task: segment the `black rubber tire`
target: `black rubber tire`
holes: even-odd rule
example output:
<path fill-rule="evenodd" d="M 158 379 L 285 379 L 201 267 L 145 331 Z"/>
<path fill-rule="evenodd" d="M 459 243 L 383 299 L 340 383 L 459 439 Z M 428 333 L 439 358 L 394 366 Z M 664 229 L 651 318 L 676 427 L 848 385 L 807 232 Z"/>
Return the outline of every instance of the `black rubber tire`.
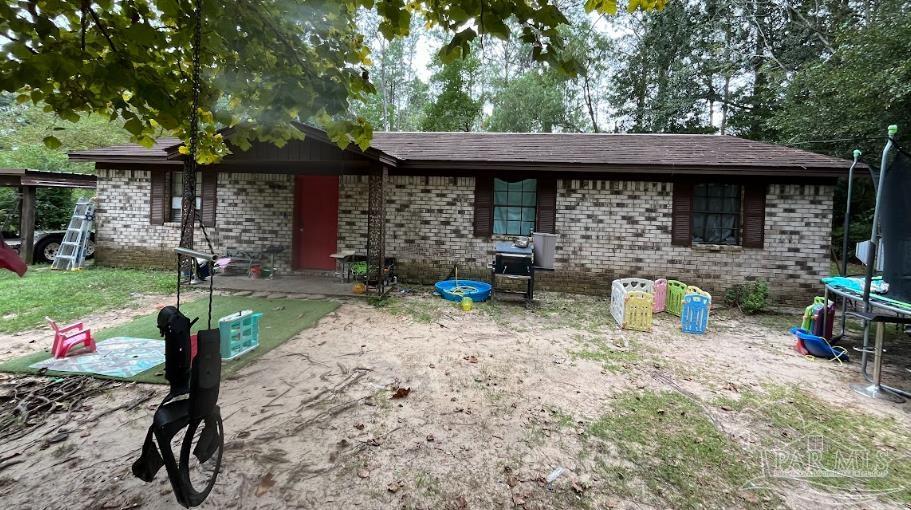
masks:
<path fill-rule="evenodd" d="M 43 237 L 35 246 L 33 258 L 33 263 L 45 263 L 50 264 L 54 261 L 45 256 L 45 250 L 50 243 L 60 243 L 63 238 L 63 234 L 56 234 Z M 95 235 L 93 232 L 90 236 L 90 241 L 94 247 L 95 239 Z M 87 255 L 85 259 L 90 259 L 94 258 L 94 248 L 91 254 Z"/>
<path fill-rule="evenodd" d="M 35 263 L 45 263 L 49 264 L 53 262 L 53 259 L 46 257 L 44 252 L 48 245 L 55 243 L 59 244 L 62 240 L 63 235 L 50 235 L 42 238 L 39 242 L 35 244 L 34 250 L 33 261 Z"/>

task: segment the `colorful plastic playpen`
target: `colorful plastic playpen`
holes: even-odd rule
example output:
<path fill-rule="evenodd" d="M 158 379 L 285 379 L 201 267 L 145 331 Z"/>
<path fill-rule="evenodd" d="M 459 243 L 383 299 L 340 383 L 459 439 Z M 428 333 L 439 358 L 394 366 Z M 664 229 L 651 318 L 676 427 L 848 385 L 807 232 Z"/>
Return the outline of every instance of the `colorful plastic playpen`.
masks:
<path fill-rule="evenodd" d="M 699 288 L 676 280 L 658 279 L 654 281 L 640 278 L 623 278 L 612 281 L 611 304 L 611 314 L 622 329 L 642 331 L 651 331 L 653 314 L 663 312 L 680 317 L 682 332 L 702 335 L 707 330 L 711 301 L 711 295 Z"/>

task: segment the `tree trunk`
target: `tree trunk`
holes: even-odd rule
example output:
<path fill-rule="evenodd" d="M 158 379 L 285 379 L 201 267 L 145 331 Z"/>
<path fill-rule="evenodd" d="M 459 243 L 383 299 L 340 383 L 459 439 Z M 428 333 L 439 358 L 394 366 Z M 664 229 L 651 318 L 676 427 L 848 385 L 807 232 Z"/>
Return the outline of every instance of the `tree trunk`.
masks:
<path fill-rule="evenodd" d="M 390 126 L 388 110 L 388 102 L 389 102 L 387 86 L 386 55 L 387 46 L 385 42 L 383 42 L 381 48 L 381 65 L 380 69 L 381 75 L 382 100 L 383 114 L 383 121 L 384 131 L 390 131 Z"/>
<path fill-rule="evenodd" d="M 181 234 L 180 247 L 192 249 L 194 245 L 194 230 L 196 211 L 195 201 L 196 191 L 196 165 L 189 162 L 185 162 L 182 174 L 183 184 L 183 188 L 181 216 Z"/>
<path fill-rule="evenodd" d="M 601 132 L 598 125 L 596 113 L 594 108 L 590 82 L 590 77 L 586 74 L 583 79 L 583 87 L 584 95 L 588 111 L 592 124 L 592 128 L 595 133 Z"/>
<path fill-rule="evenodd" d="M 730 94 L 730 82 L 731 78 L 730 75 L 726 75 L 725 78 L 723 90 L 722 111 L 720 127 L 720 134 L 722 135 L 726 134 Z"/>

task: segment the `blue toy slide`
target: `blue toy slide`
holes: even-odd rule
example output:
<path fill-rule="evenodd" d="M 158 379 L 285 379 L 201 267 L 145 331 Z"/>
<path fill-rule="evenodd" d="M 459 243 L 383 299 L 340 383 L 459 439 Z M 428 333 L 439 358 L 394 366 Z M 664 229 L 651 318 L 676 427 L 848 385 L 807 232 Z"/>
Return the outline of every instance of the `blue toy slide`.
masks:
<path fill-rule="evenodd" d="M 824 338 L 816 336 L 803 329 L 796 327 L 791 327 L 789 332 L 796 336 L 810 354 L 816 357 L 827 359 L 838 359 L 845 362 L 849 361 L 849 357 L 847 352 L 843 350 L 835 350 Z"/>

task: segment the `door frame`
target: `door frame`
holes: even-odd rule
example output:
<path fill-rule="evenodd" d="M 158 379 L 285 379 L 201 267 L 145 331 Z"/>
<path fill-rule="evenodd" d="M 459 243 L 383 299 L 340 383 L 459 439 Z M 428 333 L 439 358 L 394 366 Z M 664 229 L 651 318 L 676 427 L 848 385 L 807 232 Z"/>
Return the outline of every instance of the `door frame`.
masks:
<path fill-rule="evenodd" d="M 297 270 L 328 271 L 329 269 L 301 267 L 298 263 L 300 252 L 301 240 L 302 233 L 300 232 L 301 224 L 299 201 L 305 191 L 301 189 L 299 177 L 318 177 L 335 178 L 337 184 L 340 184 L 340 176 L 335 174 L 296 174 L 294 176 L 292 210 L 292 229 L 291 266 L 292 270 Z M 337 251 L 338 245 L 338 213 L 340 197 L 339 188 L 340 187 L 336 186 L 335 229 L 335 251 Z"/>

